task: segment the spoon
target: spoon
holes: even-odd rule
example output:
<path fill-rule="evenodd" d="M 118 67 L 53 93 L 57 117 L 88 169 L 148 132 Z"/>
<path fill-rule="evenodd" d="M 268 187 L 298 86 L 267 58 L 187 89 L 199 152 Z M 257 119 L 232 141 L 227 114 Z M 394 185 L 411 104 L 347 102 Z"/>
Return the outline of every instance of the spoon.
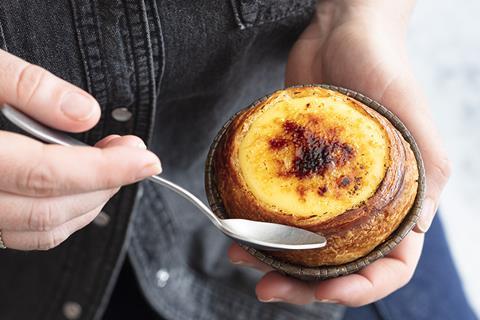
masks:
<path fill-rule="evenodd" d="M 326 246 L 326 240 L 322 235 L 302 229 L 280 224 L 241 219 L 220 219 L 199 199 L 187 190 L 157 175 L 146 178 L 149 180 L 161 185 L 175 192 L 192 203 L 221 231 L 228 236 L 246 245 L 260 249 L 273 251 L 278 250 L 293 250 L 314 249 Z M 87 145 L 59 131 L 47 127 L 32 119 L 23 113 L 8 105 L 0 105 L 0 110 L 7 119 L 20 128 L 44 142 L 66 146 L 87 146 Z"/>

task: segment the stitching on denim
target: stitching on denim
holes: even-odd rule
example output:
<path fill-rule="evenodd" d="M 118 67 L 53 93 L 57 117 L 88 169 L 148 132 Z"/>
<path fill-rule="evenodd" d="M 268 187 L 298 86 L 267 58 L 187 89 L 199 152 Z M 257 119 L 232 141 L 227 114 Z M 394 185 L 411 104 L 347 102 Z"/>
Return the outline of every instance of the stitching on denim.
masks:
<path fill-rule="evenodd" d="M 102 118 L 106 111 L 106 102 L 107 102 L 105 69 L 101 51 L 100 35 L 98 17 L 95 11 L 95 0 L 87 0 L 79 1 L 71 0 L 71 5 L 75 16 L 74 20 L 81 54 L 84 62 L 84 66 L 87 82 L 88 91 L 92 93 L 99 102 L 102 112 Z M 98 138 L 104 129 L 104 121 L 101 121 L 101 126 L 96 126 L 84 135 L 85 140 L 92 142 L 93 138 Z M 93 28 L 95 32 L 91 32 Z"/>
<path fill-rule="evenodd" d="M 238 2 L 238 0 L 231 0 L 230 3 L 231 4 L 235 20 L 239 26 L 241 30 L 245 29 L 246 27 L 246 26 L 243 21 L 239 7 L 240 5 Z"/>
<path fill-rule="evenodd" d="M 135 112 L 136 116 L 136 121 L 134 124 L 134 131 L 143 131 L 146 122 L 150 130 L 142 137 L 150 140 L 153 126 L 155 119 L 154 115 L 156 107 L 155 78 L 150 36 L 148 20 L 146 13 L 145 1 L 140 1 L 135 8 L 135 4 L 128 2 L 125 3 L 128 24 L 131 40 L 131 45 L 133 49 L 136 80 L 137 87 L 135 91 L 135 95 L 137 103 Z M 132 22 L 132 17 L 135 17 L 135 23 Z"/>
<path fill-rule="evenodd" d="M 122 32 L 122 36 L 126 45 L 126 56 L 129 60 L 128 62 L 132 64 L 134 71 L 133 83 L 131 83 L 132 87 L 132 92 L 134 93 L 135 97 L 134 101 L 138 101 L 139 76 L 137 71 L 138 69 L 136 57 L 135 52 L 134 42 L 131 29 L 130 16 L 129 9 L 126 4 L 125 0 L 120 0 L 123 10 L 125 14 L 126 24 L 126 32 L 124 35 Z M 133 103 L 130 107 L 130 109 L 135 119 L 137 115 L 137 103 Z"/>
<path fill-rule="evenodd" d="M 165 41 L 163 33 L 163 29 L 160 16 L 157 5 L 156 0 L 152 0 L 153 5 L 156 16 L 156 20 L 157 24 L 159 40 L 159 53 L 161 56 L 161 62 L 160 60 L 161 65 L 159 69 L 159 74 L 157 86 L 158 88 L 156 93 L 158 98 L 160 94 L 166 67 L 166 48 Z M 149 139 L 148 144 L 152 140 L 155 127 L 155 116 L 153 116 L 152 122 L 149 133 Z M 152 114 L 155 115 L 156 113 L 156 109 L 157 107 L 155 102 L 154 104 Z"/>
<path fill-rule="evenodd" d="M 89 66 L 87 60 L 87 55 L 84 48 L 85 46 L 83 42 L 83 38 L 81 34 L 81 29 L 79 23 L 80 15 L 77 8 L 75 4 L 75 0 L 70 0 L 70 6 L 72 10 L 73 21 L 75 32 L 76 39 L 78 43 L 79 50 L 82 57 L 83 67 L 84 72 L 88 91 L 92 93 L 91 73 L 90 75 Z M 83 140 L 86 141 L 88 136 L 87 132 L 81 134 Z"/>
<path fill-rule="evenodd" d="M 152 55 L 154 58 L 154 69 L 155 73 L 156 95 L 158 99 L 161 87 L 161 83 L 163 76 L 165 66 L 164 43 L 161 22 L 157 5 L 156 0 L 149 0 L 145 2 L 148 4 L 147 13 L 151 13 L 149 16 L 149 23 L 151 27 L 151 33 Z"/>
<path fill-rule="evenodd" d="M 102 115 L 107 109 L 108 98 L 107 89 L 108 85 L 107 84 L 106 69 L 104 60 L 101 53 L 102 43 L 101 44 L 102 34 L 99 19 L 98 20 L 99 15 L 97 10 L 96 1 L 90 0 L 90 6 L 92 10 L 92 17 L 94 21 L 96 28 L 95 42 L 98 50 L 98 60 L 100 73 L 103 77 L 102 76 L 103 87 L 99 91 L 102 99 L 105 103 L 102 109 Z M 106 121 L 101 121 L 101 128 L 97 124 L 93 129 L 89 131 L 87 138 L 91 136 L 96 135 L 95 140 L 101 139 L 101 133 L 105 132 L 106 125 Z M 99 80 L 95 86 L 97 88 Z M 93 144 L 97 141 L 92 141 Z"/>
<path fill-rule="evenodd" d="M 146 64 L 148 75 L 148 79 L 146 89 L 148 86 L 149 92 L 148 108 L 142 108 L 142 110 L 147 110 L 150 112 L 146 115 L 146 119 L 151 121 L 144 123 L 149 123 L 149 129 L 147 133 L 148 143 L 149 144 L 152 138 L 155 124 L 156 116 L 155 118 L 157 100 L 156 87 L 155 68 L 153 58 L 153 51 L 152 42 L 149 30 L 149 24 L 146 5 L 145 1 L 142 1 L 141 4 L 143 25 L 146 33 L 146 37 L 141 36 L 140 38 L 142 39 L 144 44 L 144 48 L 147 53 L 148 59 L 148 63 Z M 143 124 L 142 113 L 139 113 L 137 124 Z"/>
<path fill-rule="evenodd" d="M 72 9 L 73 19 L 77 41 L 79 45 L 79 50 L 82 57 L 82 60 L 84 67 L 85 76 L 87 84 L 87 88 L 89 92 L 92 92 L 92 87 L 91 76 L 87 59 L 87 54 L 85 50 L 86 45 L 84 43 L 83 38 L 81 32 L 81 27 L 79 21 L 81 19 L 79 11 L 75 4 L 76 0 L 70 0 L 70 5 Z"/>

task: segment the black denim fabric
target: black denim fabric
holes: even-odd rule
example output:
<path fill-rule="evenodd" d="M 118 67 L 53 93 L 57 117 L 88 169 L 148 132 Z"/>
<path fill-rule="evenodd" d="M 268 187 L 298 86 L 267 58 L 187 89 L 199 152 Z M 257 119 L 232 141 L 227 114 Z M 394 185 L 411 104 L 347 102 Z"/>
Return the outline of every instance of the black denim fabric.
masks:
<path fill-rule="evenodd" d="M 228 117 L 257 98 L 282 86 L 284 67 L 288 50 L 309 21 L 314 9 L 314 0 L 212 0 L 190 1 L 162 0 L 41 0 L 31 1 L 1 0 L 0 5 L 0 47 L 31 62 L 42 66 L 59 76 L 91 92 L 101 104 L 102 118 L 95 128 L 77 137 L 90 144 L 111 133 L 137 135 L 150 142 L 150 148 L 160 155 L 166 176 L 204 198 L 203 170 L 206 153 L 212 138 Z M 225 254 L 230 241 L 209 225 L 206 219 L 187 203 L 167 191 L 146 183 L 142 186 L 127 186 L 106 205 L 105 212 L 112 218 L 107 226 L 90 225 L 75 234 L 58 248 L 45 252 L 20 252 L 9 250 L 0 252 L 0 319 L 65 319 L 64 308 L 69 301 L 82 307 L 77 319 L 101 319 L 127 251 L 145 297 L 155 310 L 166 319 L 333 319 L 341 317 L 343 309 L 336 306 L 317 304 L 306 308 L 280 304 L 259 304 L 254 295 L 254 284 L 261 274 L 229 264 Z M 134 116 L 127 122 L 117 122 L 110 113 L 118 107 L 127 107 Z M 169 280 L 159 287 L 156 276 L 159 269 L 168 272 Z M 0 129 L 17 131 L 4 120 L 0 118 Z"/>

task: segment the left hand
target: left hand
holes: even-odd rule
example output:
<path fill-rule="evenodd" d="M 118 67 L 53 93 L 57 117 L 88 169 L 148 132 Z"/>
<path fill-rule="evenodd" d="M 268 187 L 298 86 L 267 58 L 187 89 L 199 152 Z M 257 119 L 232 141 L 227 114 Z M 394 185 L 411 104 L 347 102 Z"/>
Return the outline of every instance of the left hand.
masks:
<path fill-rule="evenodd" d="M 233 263 L 242 264 L 267 272 L 257 285 L 256 292 L 259 300 L 266 302 L 281 301 L 296 304 L 307 304 L 315 301 L 339 303 L 350 306 L 360 306 L 374 302 L 388 295 L 408 283 L 414 272 L 422 251 L 424 236 L 433 219 L 441 192 L 448 179 L 450 166 L 432 121 L 430 112 L 409 65 L 405 46 L 405 36 L 408 20 L 415 1 L 351 0 L 324 0 L 319 3 L 315 17 L 291 50 L 286 73 L 286 85 L 322 83 L 334 84 L 360 92 L 380 102 L 394 112 L 406 125 L 414 136 L 420 148 L 426 166 L 427 192 L 421 217 L 414 232 L 410 232 L 407 236 L 387 257 L 380 259 L 354 274 L 318 282 L 305 282 L 288 277 L 274 271 L 235 245 L 229 249 L 229 258 Z"/>

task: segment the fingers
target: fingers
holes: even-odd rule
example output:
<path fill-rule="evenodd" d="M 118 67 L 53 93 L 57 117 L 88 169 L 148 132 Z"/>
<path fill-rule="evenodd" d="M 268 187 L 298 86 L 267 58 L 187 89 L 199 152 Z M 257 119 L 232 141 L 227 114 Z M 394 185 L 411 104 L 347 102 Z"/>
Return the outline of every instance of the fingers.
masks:
<path fill-rule="evenodd" d="M 118 189 L 109 189 L 94 192 L 53 198 L 35 198 L 0 192 L 0 228 L 4 233 L 6 230 L 15 231 L 49 231 L 75 218 L 93 210 L 113 196 Z"/>
<path fill-rule="evenodd" d="M 79 176 L 55 174 L 47 181 L 58 182 L 59 186 L 49 189 L 50 191 L 63 189 L 72 191 L 72 195 L 54 195 L 58 192 L 48 192 L 55 196 L 35 197 L 27 196 L 39 190 L 25 188 L 27 194 L 18 194 L 4 191 L 0 191 L 0 227 L 4 242 L 8 248 L 24 250 L 46 250 L 55 247 L 61 243 L 73 233 L 91 222 L 105 204 L 118 190 L 121 185 L 116 185 L 115 181 L 122 181 L 118 177 L 107 181 L 112 182 L 104 184 L 94 184 L 98 190 L 81 192 L 87 184 L 76 184 L 83 187 L 78 190 L 68 187 L 69 179 L 78 180 Z M 63 158 L 64 163 L 56 163 L 50 164 L 54 170 L 69 169 L 78 170 L 75 162 L 84 165 L 89 165 L 84 159 L 88 158 L 88 152 L 114 152 L 123 151 L 118 154 L 107 155 L 113 162 L 126 161 L 134 168 L 133 162 L 141 161 L 147 151 L 144 143 L 140 138 L 133 136 L 127 136 L 121 137 L 116 135 L 108 136 L 97 143 L 98 148 L 84 147 L 78 148 L 66 147 L 54 155 L 49 155 L 49 148 L 59 146 L 45 146 L 31 139 L 18 135 L 4 132 L 0 132 L 0 140 L 5 137 L 8 142 L 0 152 L 1 170 L 11 178 L 16 170 L 17 174 L 23 170 L 29 170 L 27 162 L 22 162 L 22 152 L 28 151 L 29 160 L 45 158 L 48 163 L 50 156 Z M 0 185 L 10 190 L 13 181 L 14 190 L 23 184 L 13 179 L 9 183 L 2 180 Z M 97 170 L 80 172 L 97 181 L 95 176 L 105 169 L 97 168 Z M 16 168 L 9 167 L 12 154 L 16 156 L 20 155 Z M 10 143 L 20 148 L 16 150 L 6 150 Z M 37 148 L 45 148 L 45 154 L 35 154 Z M 129 154 L 139 157 L 134 159 L 125 158 Z M 158 158 L 153 155 L 154 160 L 158 162 Z M 91 161 L 90 165 L 97 165 Z M 128 165 L 124 170 L 129 170 Z M 122 172 L 116 175 L 122 176 Z"/>
<path fill-rule="evenodd" d="M 244 265 L 268 272 L 257 284 L 256 293 L 259 300 L 263 302 L 285 302 L 299 305 L 312 303 L 316 301 L 328 303 L 338 303 L 350 306 L 359 306 L 371 303 L 383 298 L 406 284 L 411 278 L 418 262 L 423 245 L 424 235 L 412 232 L 386 257 L 378 260 L 357 273 L 333 279 L 316 282 L 308 282 L 282 275 L 255 259 L 237 245 L 232 245 L 229 251 L 229 257 L 233 263 Z"/>
<path fill-rule="evenodd" d="M 411 232 L 388 257 L 383 258 L 366 267 L 356 274 L 328 280 L 318 283 L 315 294 L 316 299 L 331 301 L 354 307 L 360 306 L 371 303 L 383 298 L 408 283 L 412 277 L 420 256 L 423 245 L 424 234 Z"/>
<path fill-rule="evenodd" d="M 89 147 L 67 147 L 55 145 L 45 145 L 23 136 L 8 132 L 0 132 L 0 160 L 2 164 L 0 168 L 0 190 L 21 195 L 41 197 L 49 197 L 88 192 L 114 188 L 132 183 L 161 172 L 161 167 L 158 157 L 149 151 L 124 145 L 113 139 L 104 149 Z M 127 137 L 128 142 L 134 140 L 138 144 L 137 138 Z"/>
<path fill-rule="evenodd" d="M 11 104 L 25 113 L 47 125 L 64 131 L 79 132 L 89 129 L 98 122 L 100 115 L 100 107 L 93 97 L 79 88 L 59 78 L 42 68 L 29 63 L 4 51 L 0 50 L 0 104 L 5 103 Z"/>
<path fill-rule="evenodd" d="M 4 243 L 7 248 L 21 250 L 48 250 L 56 247 L 67 239 L 72 234 L 89 224 L 98 214 L 102 210 L 103 204 L 88 213 L 73 219 L 49 231 L 14 231 L 2 230 L 2 236 Z"/>

